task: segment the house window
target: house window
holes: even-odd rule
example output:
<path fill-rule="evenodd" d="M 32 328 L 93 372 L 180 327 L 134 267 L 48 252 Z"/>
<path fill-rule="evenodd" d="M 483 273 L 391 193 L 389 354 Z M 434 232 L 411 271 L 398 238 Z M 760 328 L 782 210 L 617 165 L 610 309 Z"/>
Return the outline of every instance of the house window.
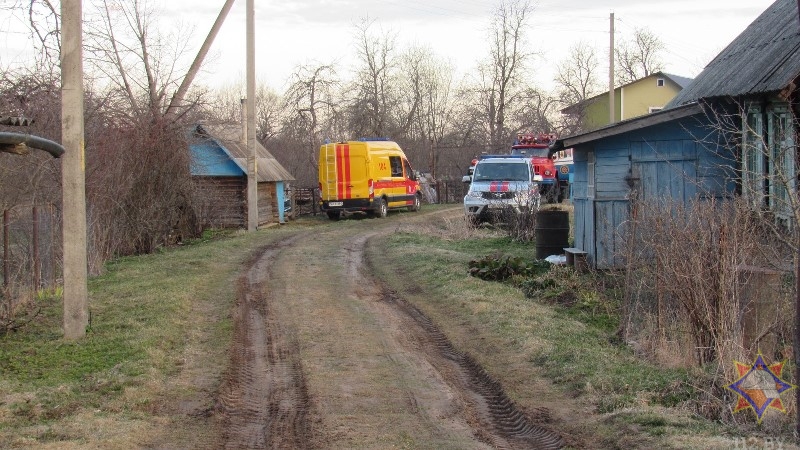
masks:
<path fill-rule="evenodd" d="M 665 79 L 661 78 L 658 78 L 657 81 L 657 86 L 659 87 L 663 87 L 665 84 Z"/>
<path fill-rule="evenodd" d="M 741 165 L 742 194 L 751 206 L 755 208 L 760 208 L 764 205 L 765 168 L 765 148 L 762 111 L 760 107 L 751 107 L 746 110 L 746 116 L 743 122 L 744 129 L 742 134 Z"/>
<path fill-rule="evenodd" d="M 796 134 L 791 113 L 786 103 L 772 104 L 765 109 L 757 106 L 751 106 L 746 109 L 742 139 L 741 169 L 742 193 L 744 197 L 753 208 L 769 208 L 783 223 L 788 223 L 792 217 L 793 208 L 792 204 L 797 187 L 796 150 Z"/>
<path fill-rule="evenodd" d="M 767 115 L 768 147 L 768 165 L 769 207 L 780 218 L 787 219 L 791 217 L 792 211 L 792 196 L 796 186 L 795 151 L 796 137 L 794 131 L 792 117 L 787 107 L 780 106 L 770 110 Z"/>

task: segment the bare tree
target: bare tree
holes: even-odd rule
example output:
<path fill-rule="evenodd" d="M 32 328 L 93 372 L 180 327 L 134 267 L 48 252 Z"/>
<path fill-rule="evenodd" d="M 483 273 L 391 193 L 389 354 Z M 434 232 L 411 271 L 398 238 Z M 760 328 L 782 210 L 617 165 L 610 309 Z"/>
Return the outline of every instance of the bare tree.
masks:
<path fill-rule="evenodd" d="M 364 19 L 356 26 L 357 46 L 358 55 L 361 65 L 358 69 L 351 95 L 351 100 L 349 106 L 349 119 L 351 131 L 358 135 L 386 136 L 390 130 L 389 115 L 390 109 L 395 100 L 392 85 L 393 72 L 395 68 L 395 34 L 390 31 L 376 36 L 370 31 L 375 21 Z"/>
<path fill-rule="evenodd" d="M 307 132 L 305 143 L 312 148 L 318 147 L 323 138 L 323 134 L 331 136 L 330 120 L 337 114 L 338 105 L 334 98 L 334 94 L 339 83 L 335 69 L 330 63 L 314 66 L 300 66 L 291 76 L 292 82 L 284 95 L 285 108 L 297 119 L 297 123 Z"/>
<path fill-rule="evenodd" d="M 25 24 L 30 32 L 34 49 L 36 72 L 46 72 L 52 74 L 60 68 L 60 41 L 61 37 L 60 24 L 60 4 L 51 0 L 13 0 L 0 5 L 0 11 L 8 11 L 11 17 L 16 19 Z"/>
<path fill-rule="evenodd" d="M 508 127 L 513 135 L 519 132 L 533 130 L 554 131 L 555 127 L 554 123 L 555 107 L 558 103 L 556 99 L 534 88 L 530 87 L 522 91 L 519 96 L 519 106 L 513 109 L 512 121 L 513 127 Z"/>
<path fill-rule="evenodd" d="M 403 95 L 399 97 L 395 109 L 395 120 L 399 125 L 398 135 L 412 145 L 406 151 L 411 159 L 419 165 L 423 161 L 427 161 L 430 172 L 436 175 L 436 163 L 437 157 L 435 149 L 442 140 L 452 118 L 452 66 L 438 57 L 428 48 L 412 47 L 400 57 L 400 69 L 397 82 Z"/>
<path fill-rule="evenodd" d="M 186 62 L 189 32 L 181 28 L 176 28 L 168 34 L 163 34 L 158 27 L 158 11 L 149 0 L 100 0 L 86 23 L 86 48 L 87 72 L 92 72 L 111 86 L 107 109 L 116 108 L 115 113 L 121 116 L 138 116 L 147 115 L 153 118 L 161 117 L 165 111 L 169 91 L 177 89 L 186 71 L 182 64 Z M 186 102 L 190 109 L 201 101 L 203 91 L 195 91 L 192 99 Z"/>
<path fill-rule="evenodd" d="M 598 59 L 594 49 L 586 41 L 581 41 L 571 47 L 568 55 L 560 64 L 555 80 L 558 99 L 561 109 L 570 107 L 570 112 L 561 116 L 560 133 L 568 135 L 583 130 L 583 114 L 585 110 L 586 100 L 598 94 L 601 90 L 598 74 Z"/>
<path fill-rule="evenodd" d="M 91 269 L 98 270 L 105 259 L 111 255 L 148 252 L 182 237 L 189 237 L 198 231 L 194 222 L 193 187 L 191 180 L 189 149 L 185 137 L 184 115 L 196 109 L 204 92 L 196 90 L 181 114 L 165 115 L 169 91 L 177 89 L 186 70 L 181 67 L 187 53 L 188 36 L 180 29 L 171 34 L 163 34 L 158 25 L 158 11 L 149 0 L 99 0 L 88 14 L 85 25 L 87 73 L 99 80 L 88 88 L 87 95 L 96 101 L 91 105 L 96 123 L 87 126 L 87 206 L 89 222 Z"/>
<path fill-rule="evenodd" d="M 623 85 L 657 72 L 663 70 L 663 64 L 660 59 L 660 54 L 665 48 L 663 42 L 651 32 L 644 28 L 636 28 L 632 41 L 624 41 L 614 49 L 617 66 L 615 72 L 617 85 Z"/>
<path fill-rule="evenodd" d="M 506 125 L 507 112 L 511 106 L 519 100 L 518 96 L 525 72 L 525 64 L 531 55 L 525 51 L 526 43 L 526 31 L 529 26 L 528 19 L 533 9 L 527 0 L 506 0 L 495 11 L 490 31 L 490 62 L 481 68 L 482 99 L 485 103 L 490 149 L 498 150 L 508 145 L 509 135 Z"/>
<path fill-rule="evenodd" d="M 281 126 L 284 114 L 284 102 L 280 95 L 267 86 L 262 84 L 256 90 L 256 139 L 266 146 L 280 131 Z"/>

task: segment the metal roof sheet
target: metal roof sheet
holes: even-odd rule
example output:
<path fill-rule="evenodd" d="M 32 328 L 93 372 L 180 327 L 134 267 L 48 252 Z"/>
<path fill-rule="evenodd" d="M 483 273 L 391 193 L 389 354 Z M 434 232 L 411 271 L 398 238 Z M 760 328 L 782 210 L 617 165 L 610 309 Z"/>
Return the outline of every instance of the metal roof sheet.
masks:
<path fill-rule="evenodd" d="M 768 8 L 704 68 L 702 72 L 666 106 L 667 108 L 696 101 L 702 98 L 730 96 L 735 97 L 739 96 L 780 91 L 789 85 L 800 73 L 800 22 L 798 18 L 798 0 L 777 0 Z"/>
<path fill-rule="evenodd" d="M 203 124 L 197 126 L 196 131 L 203 136 L 215 141 L 230 154 L 232 160 L 242 169 L 243 173 L 247 175 L 247 162 L 248 152 L 246 144 L 242 142 L 242 129 L 241 125 L 227 124 L 213 125 Z M 257 182 L 291 181 L 296 180 L 264 146 L 256 142 Z"/>

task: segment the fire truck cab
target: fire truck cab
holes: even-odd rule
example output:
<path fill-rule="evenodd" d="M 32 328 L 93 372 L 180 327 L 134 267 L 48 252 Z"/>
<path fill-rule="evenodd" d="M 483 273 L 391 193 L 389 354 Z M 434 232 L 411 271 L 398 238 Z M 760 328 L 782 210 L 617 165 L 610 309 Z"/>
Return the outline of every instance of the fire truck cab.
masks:
<path fill-rule="evenodd" d="M 511 148 L 511 155 L 522 157 L 529 158 L 535 175 L 542 176 L 541 187 L 541 196 L 548 202 L 561 202 L 564 197 L 563 190 L 560 185 L 554 161 L 550 154 L 550 145 L 555 142 L 556 138 L 554 134 L 546 133 L 518 133 L 516 138 Z"/>

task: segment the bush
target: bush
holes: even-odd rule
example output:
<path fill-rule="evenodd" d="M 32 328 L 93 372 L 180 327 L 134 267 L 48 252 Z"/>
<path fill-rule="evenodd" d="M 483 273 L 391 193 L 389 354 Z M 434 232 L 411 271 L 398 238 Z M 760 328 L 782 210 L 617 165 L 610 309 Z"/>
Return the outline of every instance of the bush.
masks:
<path fill-rule="evenodd" d="M 495 255 L 490 255 L 469 262 L 469 274 L 473 276 L 486 280 L 495 281 L 503 281 L 509 279 L 514 276 L 533 276 L 548 271 L 550 267 L 550 263 L 546 261 L 534 260 L 529 260 L 519 257 L 504 255 L 499 256 Z"/>

